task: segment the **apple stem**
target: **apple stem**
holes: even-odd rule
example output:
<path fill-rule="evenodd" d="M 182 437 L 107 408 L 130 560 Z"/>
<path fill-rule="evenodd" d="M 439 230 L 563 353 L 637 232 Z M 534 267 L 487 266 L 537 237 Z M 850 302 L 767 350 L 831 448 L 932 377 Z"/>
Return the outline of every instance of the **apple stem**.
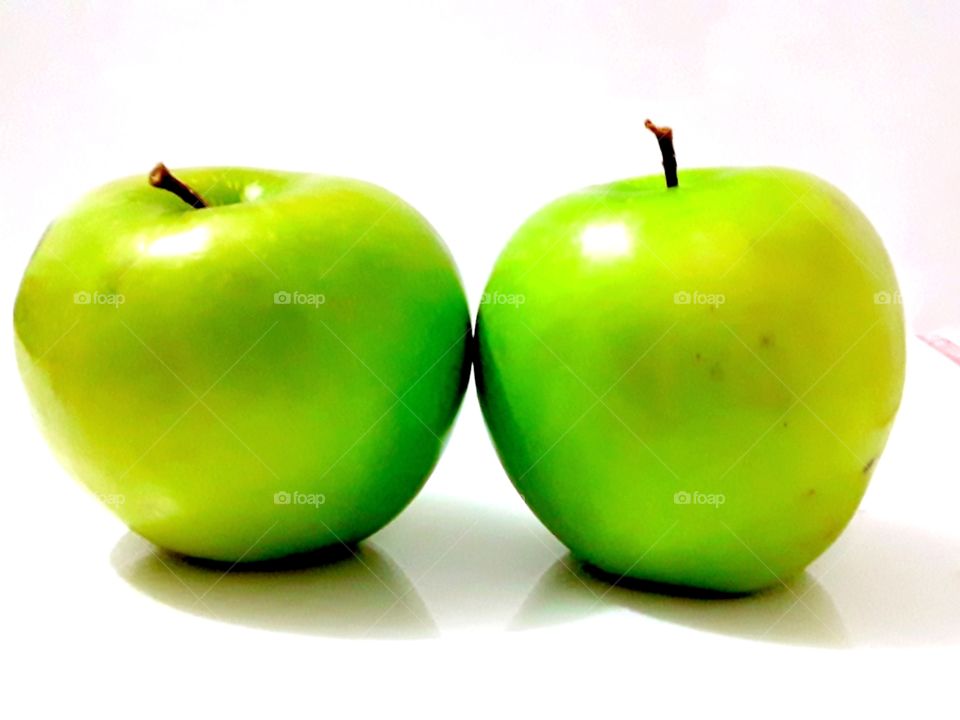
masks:
<path fill-rule="evenodd" d="M 171 192 L 185 202 L 195 208 L 199 209 L 208 207 L 206 201 L 194 190 L 173 175 L 163 163 L 158 163 L 149 174 L 149 182 L 151 186 Z"/>
<path fill-rule="evenodd" d="M 663 160 L 663 165 L 667 188 L 678 187 L 677 165 L 674 148 L 672 129 L 668 127 L 659 127 L 650 120 L 648 118 L 643 125 L 656 136 L 659 145 Z"/>

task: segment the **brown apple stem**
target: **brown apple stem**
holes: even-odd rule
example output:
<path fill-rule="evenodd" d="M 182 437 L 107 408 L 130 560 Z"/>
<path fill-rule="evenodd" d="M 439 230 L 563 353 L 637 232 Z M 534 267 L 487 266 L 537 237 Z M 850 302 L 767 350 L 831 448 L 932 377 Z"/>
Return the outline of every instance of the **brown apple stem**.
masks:
<path fill-rule="evenodd" d="M 204 199 L 194 190 L 173 175 L 163 163 L 158 163 L 149 174 L 149 183 L 154 187 L 171 192 L 186 203 L 197 209 L 209 207 Z"/>
<path fill-rule="evenodd" d="M 658 127 L 651 120 L 647 119 L 644 124 L 646 128 L 650 130 L 656 136 L 663 159 L 663 165 L 667 188 L 678 187 L 677 166 L 673 142 L 672 128 L 667 127 Z"/>

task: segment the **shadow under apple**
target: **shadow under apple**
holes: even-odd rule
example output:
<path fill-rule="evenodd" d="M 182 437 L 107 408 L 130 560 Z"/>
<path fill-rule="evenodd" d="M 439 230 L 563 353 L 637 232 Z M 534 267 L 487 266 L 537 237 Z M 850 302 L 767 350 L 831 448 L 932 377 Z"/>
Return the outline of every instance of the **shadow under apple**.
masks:
<path fill-rule="evenodd" d="M 580 619 L 598 612 L 619 608 L 678 624 L 722 634 L 781 643 L 834 647 L 848 644 L 844 625 L 829 596 L 815 580 L 806 573 L 783 586 L 748 595 L 727 595 L 671 586 L 615 578 L 578 562 L 568 554 L 559 560 L 545 572 L 512 622 L 511 629 L 527 629 Z"/>
<path fill-rule="evenodd" d="M 116 544 L 110 559 L 118 574 L 131 585 L 157 600 L 177 609 L 212 619 L 270 630 L 342 637 L 419 638 L 435 636 L 438 632 L 435 622 L 409 579 L 382 549 L 369 542 L 360 546 L 297 556 L 280 561 L 249 563 L 235 566 L 189 559 L 160 550 L 136 534 L 128 533 Z"/>
<path fill-rule="evenodd" d="M 544 573 L 511 623 L 512 629 L 527 629 L 582 619 L 594 613 L 619 608 L 704 631 L 769 642 L 828 647 L 875 646 L 888 647 L 960 644 L 960 541 L 866 517 L 857 517 L 834 547 L 800 576 L 764 592 L 742 596 L 724 596 L 647 583 L 622 582 L 584 566 L 566 554 Z"/>
<path fill-rule="evenodd" d="M 437 636 L 439 623 L 445 631 L 499 629 L 507 623 L 535 580 L 563 548 L 521 505 L 518 513 L 442 496 L 420 495 L 394 522 L 354 548 L 357 558 L 345 551 L 314 553 L 279 562 L 230 565 L 200 561 L 167 553 L 132 532 L 121 538 L 110 557 L 115 570 L 127 582 L 154 599 L 181 610 L 217 620 L 266 629 L 338 637 L 408 638 Z"/>

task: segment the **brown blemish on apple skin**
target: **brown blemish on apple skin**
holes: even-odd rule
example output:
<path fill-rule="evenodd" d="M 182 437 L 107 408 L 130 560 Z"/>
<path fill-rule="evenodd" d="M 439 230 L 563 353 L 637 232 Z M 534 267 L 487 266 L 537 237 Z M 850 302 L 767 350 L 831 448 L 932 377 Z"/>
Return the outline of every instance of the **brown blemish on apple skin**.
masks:
<path fill-rule="evenodd" d="M 876 462 L 877 458 L 875 457 L 869 460 L 864 466 L 862 470 L 862 474 L 867 474 L 874 466 Z"/>
<path fill-rule="evenodd" d="M 701 354 L 698 351 L 695 355 L 695 360 L 698 362 L 700 362 L 702 358 Z"/>
<path fill-rule="evenodd" d="M 824 533 L 824 537 L 828 542 L 832 542 L 838 537 L 844 528 L 844 524 L 839 524 L 841 525 L 834 526 L 830 528 Z"/>
<path fill-rule="evenodd" d="M 760 345 L 763 347 L 771 347 L 773 344 L 773 339 L 771 335 L 764 334 L 760 336 Z"/>
<path fill-rule="evenodd" d="M 810 488 L 806 493 L 807 497 L 811 497 L 816 495 L 816 489 L 814 488 Z"/>

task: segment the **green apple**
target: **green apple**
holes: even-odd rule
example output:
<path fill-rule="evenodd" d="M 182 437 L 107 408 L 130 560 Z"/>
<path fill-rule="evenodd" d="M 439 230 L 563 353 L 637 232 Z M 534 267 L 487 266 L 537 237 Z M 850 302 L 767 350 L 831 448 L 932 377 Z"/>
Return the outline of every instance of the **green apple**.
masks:
<path fill-rule="evenodd" d="M 89 195 L 48 229 L 27 268 L 15 305 L 16 350 L 23 378 L 45 434 L 68 468 L 137 532 L 162 547 L 188 555 L 223 561 L 261 560 L 363 539 L 392 520 L 420 489 L 437 460 L 463 396 L 469 371 L 469 310 L 455 264 L 437 232 L 408 204 L 377 186 L 351 179 L 247 169 L 184 169 L 179 180 L 159 165 L 152 175 L 116 181 Z"/>
<path fill-rule="evenodd" d="M 901 398 L 905 358 L 904 322 L 893 268 L 876 231 L 849 199 L 826 182 L 802 172 L 768 167 L 683 170 L 670 188 L 672 143 L 667 128 L 660 134 L 669 186 L 659 176 L 624 180 L 583 190 L 546 205 L 518 230 L 495 265 L 477 318 L 477 388 L 485 419 L 505 470 L 534 513 L 577 557 L 615 576 L 729 592 L 746 592 L 781 583 L 800 571 L 832 543 L 856 511 L 886 440 Z"/>

